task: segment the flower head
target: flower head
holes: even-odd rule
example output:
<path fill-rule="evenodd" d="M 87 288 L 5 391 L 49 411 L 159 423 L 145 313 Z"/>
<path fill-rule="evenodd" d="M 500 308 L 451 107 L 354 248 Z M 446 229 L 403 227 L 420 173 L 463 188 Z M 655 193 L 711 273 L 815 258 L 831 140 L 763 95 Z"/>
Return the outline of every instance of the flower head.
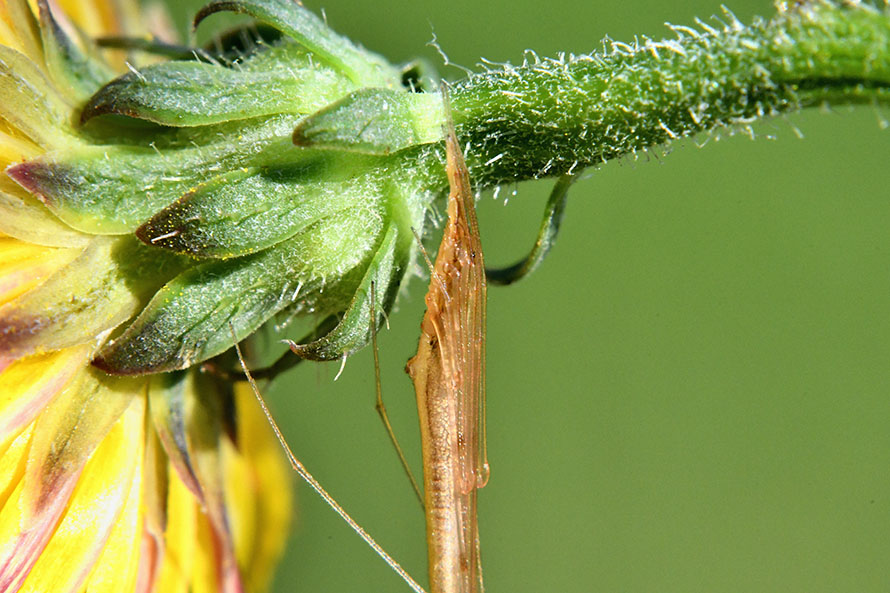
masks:
<path fill-rule="evenodd" d="M 136 186 L 147 183 L 121 155 L 139 153 L 131 136 L 122 146 L 113 142 L 115 125 L 85 131 L 78 122 L 86 99 L 117 73 L 114 59 L 106 60 L 90 39 L 101 33 L 133 36 L 144 33 L 131 28 L 139 8 L 127 2 L 70 2 L 70 23 L 41 0 L 35 15 L 24 0 L 0 4 L 0 167 L 7 171 L 0 182 L 0 591 L 259 591 L 264 589 L 285 541 L 290 511 L 289 476 L 276 442 L 245 383 L 236 384 L 190 370 L 152 375 L 112 376 L 90 363 L 118 330 L 137 315 L 160 287 L 195 264 L 190 257 L 147 246 L 129 232 L 110 231 L 107 224 L 87 211 L 68 216 L 71 197 L 91 193 L 96 211 L 115 211 L 120 203 L 107 203 L 102 179 L 94 177 L 87 185 L 80 166 L 108 150 L 109 174 Z"/>
<path fill-rule="evenodd" d="M 0 539 L 0 591 L 257 591 L 263 588 L 282 549 L 288 522 L 290 495 L 281 455 L 244 382 L 232 386 L 225 352 L 273 318 L 310 314 L 327 319 L 313 338 L 291 348 L 306 359 L 342 358 L 368 342 L 372 300 L 390 309 L 415 247 L 413 229 L 421 227 L 433 192 L 416 154 L 440 138 L 441 103 L 437 95 L 412 94 L 416 71 L 403 72 L 332 32 L 323 21 L 291 0 L 215 0 L 198 13 L 196 25 L 220 10 L 246 13 L 258 23 L 224 36 L 211 48 L 182 50 L 178 60 L 158 61 L 151 54 L 178 50 L 151 39 L 130 23 L 150 22 L 132 2 L 71 2 L 70 20 L 41 0 L 35 14 L 25 0 L 9 0 L 0 14 L 0 199 Z M 121 57 L 99 46 L 97 36 L 111 34 L 102 44 L 150 50 Z M 205 367 L 224 371 L 201 374 L 194 365 L 223 355 Z"/>

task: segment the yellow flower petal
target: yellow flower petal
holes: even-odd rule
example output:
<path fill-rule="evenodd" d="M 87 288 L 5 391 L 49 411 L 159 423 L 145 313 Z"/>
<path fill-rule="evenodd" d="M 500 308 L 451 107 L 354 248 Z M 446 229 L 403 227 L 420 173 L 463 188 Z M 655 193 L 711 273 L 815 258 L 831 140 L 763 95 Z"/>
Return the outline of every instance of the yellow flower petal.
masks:
<path fill-rule="evenodd" d="M 128 320 L 143 307 L 147 294 L 152 294 L 161 281 L 148 274 L 149 255 L 135 237 L 94 237 L 88 246 L 70 263 L 33 290 L 0 307 L 0 326 L 5 328 L 0 337 L 0 363 L 37 353 L 92 342 L 106 331 Z"/>
<path fill-rule="evenodd" d="M 219 396 L 212 381 L 208 377 L 190 372 L 186 388 L 188 418 L 186 436 L 195 474 L 200 488 L 204 512 L 199 518 L 198 536 L 203 545 L 199 545 L 192 585 L 194 593 L 238 592 L 242 590 L 234 549 L 224 491 L 224 475 L 220 447 L 224 432 L 221 423 L 223 412 Z M 209 525 L 212 533 L 205 533 L 205 522 Z"/>
<path fill-rule="evenodd" d="M 0 13 L 4 26 L 0 31 L 0 44 L 10 47 L 26 55 L 34 61 L 43 60 L 42 46 L 31 8 L 26 0 L 4 0 L 0 5 Z"/>
<path fill-rule="evenodd" d="M 202 497 L 201 488 L 195 475 L 189 449 L 187 434 L 186 383 L 190 384 L 192 379 L 189 375 L 175 374 L 156 374 L 150 376 L 149 393 L 149 408 L 155 432 L 169 460 L 173 470 L 186 487 L 197 497 Z"/>
<path fill-rule="evenodd" d="M 33 423 L 19 433 L 17 437 L 10 442 L 4 447 L 0 447 L 0 509 L 4 508 L 10 496 L 21 481 L 26 467 L 27 455 L 33 428 Z"/>
<path fill-rule="evenodd" d="M 241 382 L 235 386 L 235 401 L 237 414 L 238 448 L 229 439 L 224 440 L 223 452 L 225 468 L 227 505 L 238 563 L 243 569 L 246 590 L 253 592 L 263 591 L 267 588 L 275 566 L 283 552 L 290 529 L 291 513 L 293 501 L 292 474 L 278 442 L 247 383 Z"/>
<path fill-rule="evenodd" d="M 158 593 L 188 593 L 192 574 L 195 551 L 197 544 L 197 521 L 198 511 L 196 500 L 193 495 L 178 477 L 172 467 L 168 472 L 170 477 L 167 506 L 167 518 L 165 536 L 165 552 L 157 582 L 154 589 Z"/>
<path fill-rule="evenodd" d="M 47 354 L 30 357 L 16 361 L 0 373 L 0 452 L 25 426 L 29 424 L 72 379 L 76 373 L 88 363 L 94 349 L 93 345 L 85 345 Z"/>
<path fill-rule="evenodd" d="M 39 284 L 55 272 L 72 261 L 80 251 L 75 249 L 48 248 L 8 238 L 0 238 L 0 304 L 8 302 Z"/>
<path fill-rule="evenodd" d="M 12 164 L 18 163 L 35 157 L 43 152 L 38 146 L 25 137 L 20 134 L 6 122 L 2 120 L 2 126 L 0 126 L 0 168 L 5 169 Z"/>
<path fill-rule="evenodd" d="M 42 147 L 60 147 L 76 141 L 71 132 L 70 116 L 75 106 L 70 95 L 66 95 L 56 87 L 40 63 L 8 47 L 0 46 L 0 95 L 4 99 L 0 106 L 0 114 L 7 123 Z"/>
<path fill-rule="evenodd" d="M 18 38 L 6 17 L 8 16 L 4 12 L 0 12 L 0 44 L 22 51 L 18 39 Z"/>
<path fill-rule="evenodd" d="M 113 0 L 97 1 L 71 0 L 58 0 L 57 4 L 63 13 L 86 32 L 88 36 L 93 37 L 115 33 L 122 33 L 121 26 L 123 17 L 127 16 L 124 11 L 132 10 L 131 3 Z"/>
<path fill-rule="evenodd" d="M 139 556 L 136 581 L 134 585 L 133 593 L 151 593 L 155 590 L 154 586 L 160 572 L 163 548 L 163 534 L 150 531 L 143 522 L 143 530 L 141 534 L 140 544 L 138 552 Z M 141 517 L 145 520 L 145 514 Z"/>
<path fill-rule="evenodd" d="M 149 33 L 145 16 L 145 9 L 138 0 L 57 0 L 56 5 L 62 10 L 53 10 L 57 17 L 63 15 L 83 31 L 90 37 L 98 37 L 110 35 L 119 35 L 133 37 L 145 36 Z M 126 51 L 102 51 L 103 56 L 119 69 L 125 68 Z"/>
<path fill-rule="evenodd" d="M 22 480 L 0 513 L 0 591 L 16 590 L 28 575 L 50 541 L 87 461 L 134 399 L 142 401 L 145 392 L 134 391 L 134 386 L 145 382 L 140 380 L 103 377 L 91 370 L 82 370 L 37 419 L 29 451 L 27 466 Z"/>
<path fill-rule="evenodd" d="M 142 532 L 140 539 L 137 579 L 133 593 L 151 593 L 154 589 L 154 584 L 159 575 L 164 552 L 164 536 L 167 513 L 168 481 L 168 461 L 156 434 L 152 428 L 150 419 L 146 417 L 147 428 L 142 488 L 141 521 Z"/>
<path fill-rule="evenodd" d="M 24 479 L 19 479 L 15 484 L 4 506 L 0 511 L 0 591 L 16 591 L 22 579 L 11 572 L 17 559 L 15 554 L 17 547 L 22 545 L 23 535 L 20 528 L 18 509 L 21 503 L 25 483 Z M 31 554 L 36 555 L 36 551 Z"/>
<path fill-rule="evenodd" d="M 151 411 L 156 429 L 179 479 L 190 489 L 202 504 L 202 508 L 213 529 L 213 542 L 216 550 L 213 555 L 214 569 L 219 571 L 217 577 L 224 590 L 240 590 L 240 582 L 225 497 L 225 479 L 220 452 L 223 430 L 221 424 L 223 413 L 222 405 L 214 384 L 206 376 L 190 373 L 170 384 L 168 377 L 155 377 L 150 386 Z M 197 578 L 206 584 L 207 575 Z M 202 541 L 208 539 L 199 532 Z M 199 586 L 193 582 L 193 589 Z"/>
<path fill-rule="evenodd" d="M 219 572 L 219 541 L 213 526 L 206 515 L 200 513 L 197 517 L 197 536 L 198 544 L 195 549 L 191 587 L 192 593 L 234 593 L 239 590 L 226 587 L 228 583 Z"/>
<path fill-rule="evenodd" d="M 75 230 L 61 221 L 41 202 L 7 177 L 0 177 L 0 236 L 4 235 L 17 238 L 29 244 L 51 247 L 76 247 L 80 252 L 89 242 L 90 236 Z"/>
<path fill-rule="evenodd" d="M 21 593 L 66 593 L 78 590 L 92 569 L 122 512 L 136 476 L 141 475 L 144 437 L 144 397 L 133 397 L 130 405 L 90 457 L 83 470 L 63 516 L 51 538 L 21 588 Z M 114 567 L 126 582 L 135 578 L 136 562 L 129 561 Z"/>
<path fill-rule="evenodd" d="M 257 543 L 255 539 L 262 526 L 256 491 L 258 478 L 248 460 L 240 453 L 229 439 L 225 439 L 222 445 L 225 466 L 226 488 L 226 500 L 229 511 L 231 532 L 234 540 L 236 557 L 240 566 L 251 566 Z M 251 573 L 246 573 L 245 577 L 249 580 Z M 247 586 L 247 590 L 254 591 L 253 587 Z"/>
<path fill-rule="evenodd" d="M 144 398 L 144 380 L 109 377 L 88 367 L 76 377 L 38 419 L 34 438 L 29 455 L 29 464 L 25 480 L 30 480 L 31 510 L 35 515 L 43 513 L 42 505 L 54 501 L 72 475 L 79 471 L 134 399 Z"/>
<path fill-rule="evenodd" d="M 102 551 L 87 581 L 85 591 L 89 593 L 116 593 L 133 591 L 136 582 L 139 563 L 133 560 L 140 557 L 143 528 L 143 487 L 144 483 L 143 462 L 144 456 L 141 451 L 136 451 L 133 458 L 136 462 L 126 502 Z M 145 440 L 140 440 L 140 446 Z"/>

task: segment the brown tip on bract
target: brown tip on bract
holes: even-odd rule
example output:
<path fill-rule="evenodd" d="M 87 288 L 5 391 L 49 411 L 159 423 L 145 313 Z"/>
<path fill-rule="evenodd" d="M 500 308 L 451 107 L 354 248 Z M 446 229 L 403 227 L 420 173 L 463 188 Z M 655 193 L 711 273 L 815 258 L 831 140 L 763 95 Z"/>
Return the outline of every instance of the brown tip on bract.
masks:
<path fill-rule="evenodd" d="M 45 166 L 38 162 L 30 161 L 8 167 L 5 172 L 12 179 L 18 184 L 29 192 L 33 194 L 46 203 L 47 201 L 46 197 L 41 190 L 44 184 L 42 182 L 47 176 L 41 173 L 46 170 Z"/>
<path fill-rule="evenodd" d="M 157 372 L 157 369 L 129 365 L 127 357 L 119 357 L 115 355 L 119 354 L 114 350 L 112 343 L 110 352 L 97 355 L 91 360 L 90 365 L 109 375 L 120 376 L 134 376 Z M 175 370 L 173 369 L 158 369 L 161 370 Z"/>
<path fill-rule="evenodd" d="M 90 120 L 102 114 L 114 112 L 112 108 L 106 104 L 100 103 L 93 103 L 92 101 L 86 105 L 82 111 L 79 118 L 79 124 L 84 125 Z"/>
<path fill-rule="evenodd" d="M 305 136 L 305 126 L 301 123 L 296 126 L 293 132 L 292 137 L 292 143 L 297 146 L 302 147 L 306 147 L 311 145 L 311 141 Z"/>
<path fill-rule="evenodd" d="M 152 230 L 149 225 L 150 221 L 138 227 L 134 232 L 135 236 L 142 242 L 148 245 L 153 245 L 152 241 L 153 235 Z"/>
<path fill-rule="evenodd" d="M 169 220 L 165 220 L 164 210 L 138 227 L 134 232 L 135 236 L 142 242 L 147 245 L 155 247 L 160 247 L 182 253 L 196 253 L 194 247 L 187 241 L 183 240 L 182 235 L 182 230 L 172 225 Z"/>

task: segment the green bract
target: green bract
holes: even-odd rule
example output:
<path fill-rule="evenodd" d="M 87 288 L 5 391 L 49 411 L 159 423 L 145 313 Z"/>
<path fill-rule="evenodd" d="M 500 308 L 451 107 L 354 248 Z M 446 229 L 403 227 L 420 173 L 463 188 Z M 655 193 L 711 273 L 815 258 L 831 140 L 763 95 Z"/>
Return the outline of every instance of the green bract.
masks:
<path fill-rule="evenodd" d="M 90 235 L 109 235 L 106 250 L 115 267 L 134 272 L 118 279 L 119 293 L 131 296 L 126 306 L 98 330 L 111 328 L 138 313 L 99 353 L 94 363 L 111 374 L 138 374 L 181 369 L 221 353 L 247 336 L 280 311 L 336 318 L 332 332 L 297 349 L 305 357 L 324 360 L 344 357 L 368 342 L 371 287 L 382 311 L 391 308 L 415 247 L 414 229 L 423 230 L 426 207 L 435 193 L 421 175 L 397 175 L 399 170 L 416 160 L 417 146 L 441 140 L 442 104 L 438 94 L 420 95 L 402 85 L 402 72 L 330 30 L 319 18 L 291 0 L 214 1 L 198 13 L 196 25 L 217 11 L 238 11 L 279 32 L 246 48 L 226 48 L 215 54 L 196 50 L 193 60 L 160 62 L 136 69 L 97 88 L 101 75 L 82 67 L 87 62 L 58 27 L 49 30 L 56 43 L 53 61 L 79 91 L 86 89 L 78 121 L 67 121 L 60 127 L 71 135 L 70 148 L 53 151 L 10 168 L 8 174 L 42 201 L 66 225 Z M 20 114 L 22 128 L 56 126 L 70 106 L 56 106 L 48 101 Z M 134 260 L 117 259 L 122 239 Z M 145 258 L 160 265 L 154 272 L 139 267 Z M 0 91 L 16 93 L 14 79 Z M 103 301 L 98 294 L 88 307 L 100 307 Z"/>

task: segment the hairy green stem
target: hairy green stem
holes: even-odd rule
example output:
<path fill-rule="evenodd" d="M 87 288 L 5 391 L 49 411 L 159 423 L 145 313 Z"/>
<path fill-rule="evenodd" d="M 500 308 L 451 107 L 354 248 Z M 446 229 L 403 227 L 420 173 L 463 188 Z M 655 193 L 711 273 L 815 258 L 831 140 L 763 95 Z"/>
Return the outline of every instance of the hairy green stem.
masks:
<path fill-rule="evenodd" d="M 821 104 L 867 103 L 884 104 L 890 100 L 890 12 L 860 5 L 842 6 L 821 2 L 782 11 L 771 21 L 758 20 L 746 27 L 727 11 L 718 29 L 699 21 L 697 28 L 671 27 L 677 37 L 658 42 L 647 39 L 628 45 L 606 40 L 604 53 L 546 59 L 530 56 L 520 67 L 507 65 L 471 76 L 453 88 L 452 104 L 459 137 L 471 147 L 468 159 L 474 181 L 483 187 L 525 179 L 559 175 L 715 128 L 746 124 L 762 118 Z"/>

